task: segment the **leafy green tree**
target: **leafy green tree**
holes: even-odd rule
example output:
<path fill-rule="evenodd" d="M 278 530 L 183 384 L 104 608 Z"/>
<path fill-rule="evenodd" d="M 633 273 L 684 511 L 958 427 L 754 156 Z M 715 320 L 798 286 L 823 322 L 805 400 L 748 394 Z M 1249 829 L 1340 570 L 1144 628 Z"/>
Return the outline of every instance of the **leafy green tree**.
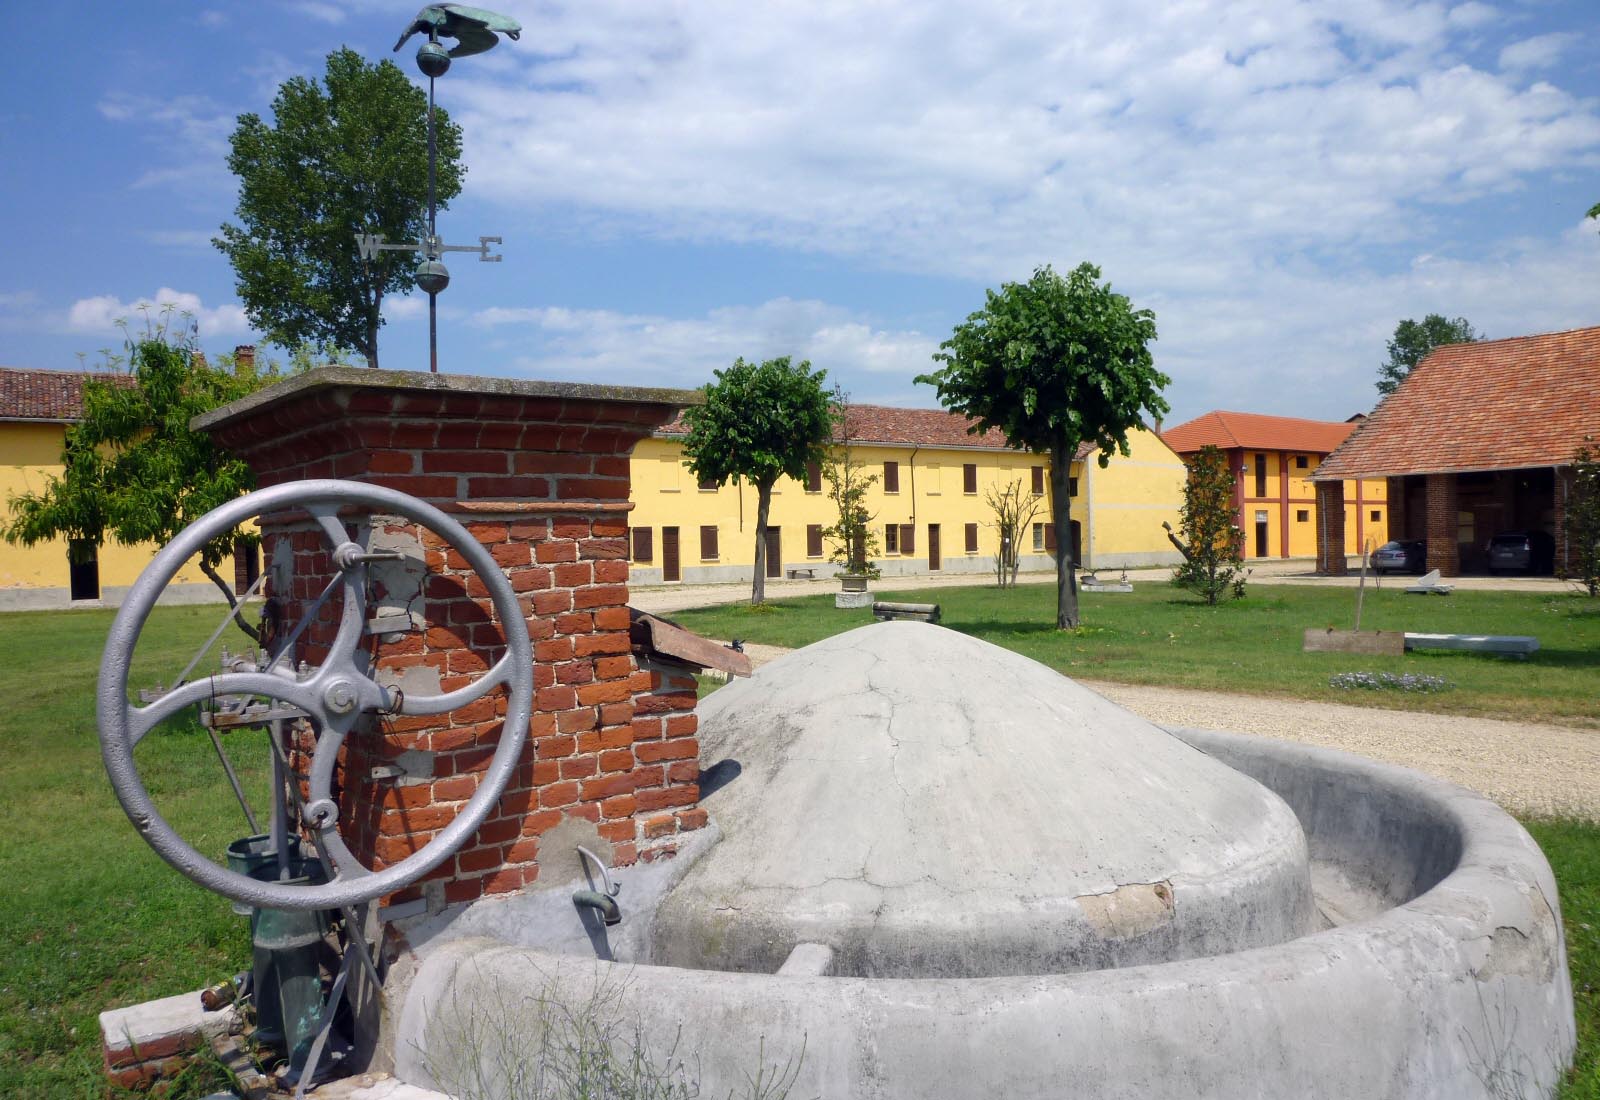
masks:
<path fill-rule="evenodd" d="M 1477 341 L 1483 338 L 1465 318 L 1448 319 L 1438 314 L 1429 314 L 1420 322 L 1408 319 L 1400 321 L 1387 347 L 1389 358 L 1380 365 L 1377 389 L 1384 395 L 1391 394 L 1431 350 L 1442 345 Z"/>
<path fill-rule="evenodd" d="M 371 367 L 378 367 L 378 334 L 383 296 L 412 290 L 418 254 L 390 250 L 363 261 L 357 250 L 358 234 L 381 234 L 391 242 L 421 241 L 427 236 L 427 96 L 388 60 L 372 66 L 345 47 L 327 57 L 325 85 L 297 76 L 281 85 L 273 102 L 273 125 L 252 113 L 239 116 L 227 164 L 239 180 L 238 225 L 225 224 L 213 242 L 229 259 L 235 271 L 238 293 L 252 324 L 282 346 L 330 344 L 359 352 Z M 437 192 L 441 208 L 460 192 L 464 170 L 460 165 L 461 131 L 442 111 L 437 111 Z"/>
<path fill-rule="evenodd" d="M 1572 461 L 1572 483 L 1565 510 L 1565 532 L 1568 544 L 1567 576 L 1579 582 L 1591 597 L 1600 596 L 1600 453 L 1595 450 L 1593 438 L 1586 438 Z"/>
<path fill-rule="evenodd" d="M 787 355 L 754 365 L 738 358 L 730 368 L 714 372 L 716 381 L 704 387 L 706 403 L 686 409 L 684 419 L 689 431 L 683 451 L 697 479 L 721 484 L 740 476 L 755 485 L 758 495 L 752 604 L 763 603 L 766 568 L 766 534 L 772 488 L 780 475 L 803 480 L 807 464 L 821 461 L 833 428 L 833 412 L 822 384 L 826 371 L 812 372 L 808 361 L 793 365 Z"/>
<path fill-rule="evenodd" d="M 126 375 L 118 371 L 85 382 L 83 420 L 66 430 L 62 477 L 49 477 L 42 491 L 10 497 L 10 521 L 0 527 L 0 537 L 28 546 L 60 536 L 99 548 L 109 536 L 126 545 L 152 542 L 163 546 L 200 516 L 255 487 L 249 466 L 218 448 L 207 435 L 189 430 L 191 418 L 251 393 L 270 379 L 270 375 L 209 367 L 188 335 L 171 340 L 163 329 L 129 342 Z M 254 638 L 254 630 L 239 617 L 232 587 L 217 570 L 240 540 L 252 537 L 239 529 L 219 536 L 202 549 L 199 566 L 236 610 L 235 621 Z"/>
<path fill-rule="evenodd" d="M 849 438 L 849 397 L 837 384 L 833 392 L 835 435 L 821 469 L 822 476 L 828 485 L 827 494 L 835 509 L 837 520 L 821 532 L 831 547 L 829 561 L 847 573 L 874 578 L 881 573 L 873 560 L 879 552 L 878 536 L 870 524 L 875 515 L 865 505 L 868 490 L 879 480 L 879 475 L 866 473 L 866 464 L 854 460 Z"/>
<path fill-rule="evenodd" d="M 1158 417 L 1170 410 L 1160 391 L 1171 379 L 1155 369 L 1148 345 L 1157 337 L 1153 312 L 1134 308 L 1128 298 L 1099 283 L 1101 269 L 1085 261 L 1064 278 L 1044 265 L 1025 283 L 1009 283 L 986 293 L 986 306 L 957 327 L 933 358 L 945 366 L 916 380 L 935 384 L 944 407 L 973 419 L 972 433 L 998 427 L 1013 448 L 1050 454 L 1050 500 L 1057 547 L 1057 628 L 1077 628 L 1079 619 L 1076 578 L 1071 554 L 1069 469 L 1080 442 L 1096 443 L 1104 467 L 1113 451 L 1128 455 L 1127 432 L 1139 425 L 1145 413 Z"/>
<path fill-rule="evenodd" d="M 1225 454 L 1214 446 L 1206 445 L 1190 461 L 1180 510 L 1182 539 L 1170 536 L 1185 558 L 1174 572 L 1173 583 L 1200 594 L 1208 605 L 1215 605 L 1223 594 L 1230 593 L 1232 598 L 1243 598 L 1247 572 L 1243 566 L 1244 534 L 1238 526 L 1234 500 L 1235 482 Z"/>

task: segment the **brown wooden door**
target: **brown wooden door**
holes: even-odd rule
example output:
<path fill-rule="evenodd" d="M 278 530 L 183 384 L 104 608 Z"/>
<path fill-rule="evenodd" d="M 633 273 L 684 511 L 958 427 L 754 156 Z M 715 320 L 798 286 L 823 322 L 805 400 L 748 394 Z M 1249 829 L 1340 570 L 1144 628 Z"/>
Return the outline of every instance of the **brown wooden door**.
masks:
<path fill-rule="evenodd" d="M 939 571 L 942 567 L 940 545 L 940 524 L 930 524 L 928 528 L 928 567 L 930 571 Z"/>
<path fill-rule="evenodd" d="M 663 581 L 681 581 L 679 546 L 679 527 L 662 527 L 661 550 L 663 574 Z"/>
<path fill-rule="evenodd" d="M 782 578 L 781 528 L 768 526 L 765 532 L 766 549 L 765 574 L 768 578 Z"/>

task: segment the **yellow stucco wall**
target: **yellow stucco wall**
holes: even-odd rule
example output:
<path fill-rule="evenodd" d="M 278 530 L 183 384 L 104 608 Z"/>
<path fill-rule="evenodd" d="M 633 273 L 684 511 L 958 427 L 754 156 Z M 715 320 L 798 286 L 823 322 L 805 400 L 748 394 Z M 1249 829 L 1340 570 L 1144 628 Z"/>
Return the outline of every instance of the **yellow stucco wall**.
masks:
<path fill-rule="evenodd" d="M 71 602 L 67 540 L 55 539 L 28 547 L 0 541 L 0 607 L 34 607 L 63 606 Z M 62 475 L 61 453 L 66 424 L 0 420 L 0 505 L 9 519 L 9 501 L 20 494 L 43 491 L 49 477 Z M 124 546 L 111 540 L 98 550 L 99 582 L 103 599 L 116 603 L 122 590 L 131 585 L 158 549 L 150 544 Z M 197 598 L 209 590 L 220 601 L 221 595 L 196 567 L 186 567 L 173 582 L 179 586 L 194 586 L 191 591 Z M 231 566 L 224 569 L 224 576 L 231 579 Z"/>
<path fill-rule="evenodd" d="M 1083 511 L 1088 517 L 1089 538 L 1083 554 L 1086 567 L 1095 568 L 1124 565 L 1172 563 L 1177 557 L 1162 527 L 1163 521 L 1178 529 L 1186 465 L 1155 433 L 1139 429 L 1129 434 L 1129 456 L 1112 455 L 1108 467 L 1101 469 L 1095 456 L 1090 456 L 1078 478 L 1083 506 L 1074 501 L 1074 514 Z"/>
<path fill-rule="evenodd" d="M 930 528 L 938 527 L 940 572 L 990 572 L 998 550 L 998 536 L 986 494 L 1016 480 L 1031 493 L 1034 466 L 1044 470 L 1048 494 L 1048 459 L 1015 451 L 853 444 L 852 457 L 878 478 L 866 499 L 880 548 L 875 560 L 886 575 L 930 572 Z M 633 509 L 630 526 L 651 529 L 651 561 L 633 561 L 635 584 L 661 580 L 664 528 L 677 528 L 681 579 L 688 582 L 748 578 L 754 564 L 757 494 L 752 486 L 729 484 L 714 490 L 701 489 L 683 461 L 680 441 L 653 437 L 638 444 L 632 457 Z M 1114 457 L 1107 470 L 1095 466 L 1087 478 L 1077 462 L 1070 473 L 1079 481 L 1071 515 L 1088 534 L 1084 565 L 1092 567 L 1110 557 L 1125 565 L 1168 563 L 1175 557 L 1160 527 L 1163 517 L 1175 523 L 1184 467 L 1159 439 L 1147 432 L 1136 432 L 1128 458 Z M 784 478 L 775 486 L 769 526 L 777 526 L 784 569 L 816 567 L 823 576 L 831 546 L 824 544 L 821 555 L 808 554 L 807 526 L 828 527 L 837 517 L 825 492 L 807 492 L 803 483 Z M 1025 532 L 1022 569 L 1053 569 L 1051 557 Z M 912 550 L 890 549 L 886 528 L 914 527 Z M 716 557 L 701 558 L 701 527 L 717 528 Z M 898 463 L 899 491 L 885 490 L 884 465 Z M 1041 497 L 1034 523 L 1049 523 L 1048 495 Z M 976 492 L 965 492 L 965 465 L 976 466 Z M 976 524 L 976 550 L 967 550 L 967 525 Z"/>
<path fill-rule="evenodd" d="M 1241 480 L 1243 491 L 1242 521 L 1246 558 L 1316 557 L 1316 517 L 1315 488 L 1310 478 L 1320 464 L 1321 457 L 1301 451 L 1243 451 L 1244 473 Z M 1345 536 L 1347 554 L 1361 554 L 1364 542 L 1374 548 L 1388 540 L 1388 511 L 1385 479 L 1369 479 L 1361 481 L 1348 480 L 1343 484 L 1346 503 Z M 1264 551 L 1258 537 L 1258 519 L 1265 514 L 1266 534 Z M 1258 455 L 1264 456 L 1265 486 L 1257 478 Z M 1284 537 L 1285 516 L 1287 520 L 1287 544 Z M 1257 492 L 1264 487 L 1265 497 Z"/>

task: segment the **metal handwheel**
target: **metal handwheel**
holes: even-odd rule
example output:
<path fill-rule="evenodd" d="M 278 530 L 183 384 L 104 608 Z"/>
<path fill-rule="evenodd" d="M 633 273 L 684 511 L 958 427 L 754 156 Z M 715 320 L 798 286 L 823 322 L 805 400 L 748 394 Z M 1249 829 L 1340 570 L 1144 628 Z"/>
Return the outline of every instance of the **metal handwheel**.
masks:
<path fill-rule="evenodd" d="M 117 797 L 138 831 L 163 859 L 197 883 L 248 906 L 279 909 L 325 909 L 358 904 L 406 887 L 436 868 L 473 835 L 494 807 L 517 765 L 527 733 L 533 692 L 531 645 L 526 623 L 510 584 L 488 551 L 455 520 L 438 509 L 397 491 L 361 483 L 324 480 L 290 483 L 252 493 L 208 513 L 166 546 L 137 579 L 113 624 L 100 669 L 97 699 L 102 756 Z M 223 697 L 275 700 L 310 719 L 317 734 L 306 780 L 308 797 L 296 798 L 299 822 L 324 858 L 327 882 L 319 884 L 262 881 L 212 862 L 181 838 L 157 810 L 136 768 L 133 749 L 157 724 L 190 706 Z M 295 667 L 289 652 L 175 686 L 141 707 L 130 702 L 129 672 L 136 643 L 158 598 L 188 560 L 208 541 L 259 516 L 298 510 L 309 515 L 330 550 L 335 575 L 286 636 L 297 639 L 331 597 L 338 595 L 342 612 L 326 659 L 316 668 Z M 503 684 L 510 698 L 497 746 L 475 792 L 451 822 L 418 851 L 379 872 L 361 865 L 339 833 L 339 810 L 333 792 L 340 747 L 364 715 L 437 715 L 471 703 Z M 349 535 L 340 512 L 399 515 L 441 537 L 464 558 L 485 585 L 506 643 L 504 656 L 471 684 L 445 694 L 419 695 L 384 686 L 373 677 L 362 649 L 367 627 L 367 565 L 383 557 Z"/>

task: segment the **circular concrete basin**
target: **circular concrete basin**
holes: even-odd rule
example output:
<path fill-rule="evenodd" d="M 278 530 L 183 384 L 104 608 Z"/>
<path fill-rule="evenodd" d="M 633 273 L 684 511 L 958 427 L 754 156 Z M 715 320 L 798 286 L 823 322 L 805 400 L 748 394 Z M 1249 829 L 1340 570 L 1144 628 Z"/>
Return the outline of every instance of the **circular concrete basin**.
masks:
<path fill-rule="evenodd" d="M 389 1047 L 401 1079 L 448 1090 L 458 1079 L 505 1080 L 537 1044 L 536 1006 L 600 1004 L 649 1050 L 691 1064 L 704 1095 L 740 1094 L 758 1073 L 792 1072 L 791 1096 L 856 1097 L 1486 1097 L 1547 1095 L 1570 1060 L 1575 1041 L 1571 992 L 1554 880 L 1540 850 L 1516 822 L 1488 800 L 1417 773 L 1337 752 L 1227 733 L 1146 728 L 1091 692 L 1032 688 L 1032 671 L 986 681 L 1007 702 L 989 732 L 964 742 L 931 717 L 906 726 L 902 680 L 859 672 L 877 661 L 908 661 L 921 699 L 943 699 L 938 686 L 955 675 L 903 631 L 893 653 L 816 665 L 869 729 L 897 729 L 890 753 L 878 733 L 816 738 L 817 722 L 850 719 L 827 709 L 794 728 L 757 703 L 724 700 L 755 712 L 772 754 L 717 732 L 718 708 L 707 708 L 704 762 L 729 749 L 744 754 L 738 777 L 704 802 L 728 830 L 666 867 L 640 868 L 624 893 L 625 919 L 596 960 L 593 940 L 559 928 L 572 912 L 537 896 L 479 909 L 436 938 L 391 982 Z M 927 798 L 936 785 L 990 766 L 1018 777 L 1010 805 L 970 839 L 951 831 L 987 802 Z M 1166 882 L 1172 904 L 1123 910 L 1120 923 L 1082 905 L 1103 884 Z M 1142 792 L 1129 803 L 1099 796 L 1087 770 L 1098 756 L 1113 761 L 1110 789 Z M 820 828 L 816 821 L 877 797 L 862 826 Z M 1084 832 L 1100 813 L 1114 815 L 1111 836 L 1084 848 Z M 879 784 L 892 777 L 903 790 L 852 787 L 852 759 Z M 482 1041 L 491 1016 L 521 1044 Z M 802 775 L 841 776 L 842 801 L 818 778 L 796 787 Z M 985 953 L 983 928 L 998 930 L 1001 948 Z M 1045 791 L 1067 795 L 1046 816 Z M 757 696 L 773 663 L 748 684 Z"/>

